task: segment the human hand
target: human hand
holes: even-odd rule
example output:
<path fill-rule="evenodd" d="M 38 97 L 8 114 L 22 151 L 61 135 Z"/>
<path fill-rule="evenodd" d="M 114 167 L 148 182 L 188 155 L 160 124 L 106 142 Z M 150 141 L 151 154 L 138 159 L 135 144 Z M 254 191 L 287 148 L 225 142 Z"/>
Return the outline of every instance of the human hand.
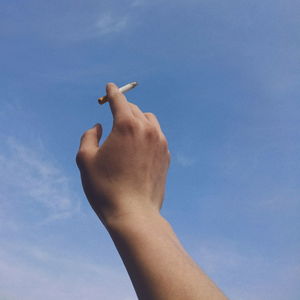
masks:
<path fill-rule="evenodd" d="M 81 173 L 82 184 L 86 195 L 92 207 L 103 223 L 105 225 L 113 219 L 121 216 L 141 214 L 146 215 L 158 213 L 162 205 L 164 195 L 166 178 L 170 160 L 167 141 L 155 116 L 151 113 L 144 113 L 135 105 L 127 101 L 126 97 L 119 91 L 116 85 L 109 83 L 107 87 L 107 93 L 111 110 L 113 115 L 113 127 L 110 134 L 103 144 L 98 146 L 102 135 L 102 128 L 99 123 L 84 133 L 81 139 L 80 147 L 76 157 L 76 161 Z"/>

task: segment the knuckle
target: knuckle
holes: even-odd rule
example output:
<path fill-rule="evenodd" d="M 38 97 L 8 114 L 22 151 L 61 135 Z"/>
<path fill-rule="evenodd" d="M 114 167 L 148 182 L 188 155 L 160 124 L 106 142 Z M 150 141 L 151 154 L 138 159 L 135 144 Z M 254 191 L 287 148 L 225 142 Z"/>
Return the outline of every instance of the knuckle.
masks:
<path fill-rule="evenodd" d="M 149 117 L 156 118 L 155 114 L 154 114 L 150 112 L 146 112 L 145 115 Z"/>
<path fill-rule="evenodd" d="M 135 112 L 139 112 L 140 110 L 140 109 L 136 104 L 130 103 L 131 110 Z"/>
<path fill-rule="evenodd" d="M 132 108 L 137 109 L 139 108 L 136 104 L 129 102 L 129 104 Z"/>
<path fill-rule="evenodd" d="M 154 126 L 150 125 L 149 125 L 144 128 L 144 134 L 147 139 L 152 140 L 157 139 L 158 135 L 158 131 L 157 130 Z"/>
<path fill-rule="evenodd" d="M 128 132 L 132 133 L 135 132 L 138 126 L 137 122 L 132 118 L 131 118 L 125 117 L 127 118 L 122 118 L 116 121 L 116 124 L 115 124 L 118 130 L 120 130 L 122 132 L 128 133 Z"/>
<path fill-rule="evenodd" d="M 166 151 L 168 151 L 168 142 L 165 136 L 162 136 L 161 140 L 161 144 L 162 148 Z"/>
<path fill-rule="evenodd" d="M 143 114 L 149 119 L 147 120 L 151 121 L 149 122 L 157 120 L 157 117 L 155 116 L 156 115 L 150 112 L 147 112 Z"/>

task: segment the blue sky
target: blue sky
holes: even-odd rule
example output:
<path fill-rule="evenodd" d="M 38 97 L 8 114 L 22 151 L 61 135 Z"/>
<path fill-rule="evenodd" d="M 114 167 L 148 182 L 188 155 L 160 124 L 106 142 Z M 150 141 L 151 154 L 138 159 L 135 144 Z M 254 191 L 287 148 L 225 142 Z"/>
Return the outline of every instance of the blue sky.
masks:
<path fill-rule="evenodd" d="M 90 208 L 82 192 L 75 157 L 80 136 L 86 129 L 100 121 L 104 129 L 103 141 L 111 129 L 112 120 L 108 105 L 98 107 L 97 97 L 103 95 L 106 82 L 113 81 L 120 85 L 137 80 L 140 86 L 127 94 L 129 100 L 139 105 L 142 110 L 156 114 L 168 139 L 172 159 L 162 214 L 169 220 L 188 252 L 231 299 L 256 300 L 300 300 L 300 223 L 299 219 L 300 199 L 300 87 L 300 2 L 295 0 L 238 1 L 194 0 L 179 1 L 153 0 L 94 1 L 38 0 L 19 1 L 11 0 L 0 3 L 1 127 L 0 170 L 0 298 L 5 300 L 136 299 L 131 283 L 111 240 Z"/>

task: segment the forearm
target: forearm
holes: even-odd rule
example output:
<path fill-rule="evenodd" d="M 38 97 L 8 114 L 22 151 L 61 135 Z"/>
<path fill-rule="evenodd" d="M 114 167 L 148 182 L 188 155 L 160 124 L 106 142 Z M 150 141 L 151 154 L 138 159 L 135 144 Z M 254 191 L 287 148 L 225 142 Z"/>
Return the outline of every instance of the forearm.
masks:
<path fill-rule="evenodd" d="M 150 213 L 146 215 L 130 215 L 117 218 L 108 224 L 107 228 L 116 246 L 129 274 L 137 294 L 140 300 L 203 300 L 207 299 L 214 300 L 224 300 L 226 298 L 185 251 L 181 245 L 170 225 L 164 218 L 157 213 Z"/>
<path fill-rule="evenodd" d="M 162 205 L 167 173 L 170 162 L 170 154 L 166 138 L 155 115 L 142 112 L 139 107 L 129 102 L 114 84 L 107 84 L 107 95 L 114 120 L 112 131 L 104 142 L 99 146 L 103 128 L 98 124 L 85 132 L 81 139 L 80 147 L 76 157 L 77 164 L 80 170 L 84 191 L 92 207 L 108 230 L 122 258 L 140 300 L 222 300 L 226 299 L 222 294 L 184 250 L 168 222 L 160 216 L 159 211 Z"/>

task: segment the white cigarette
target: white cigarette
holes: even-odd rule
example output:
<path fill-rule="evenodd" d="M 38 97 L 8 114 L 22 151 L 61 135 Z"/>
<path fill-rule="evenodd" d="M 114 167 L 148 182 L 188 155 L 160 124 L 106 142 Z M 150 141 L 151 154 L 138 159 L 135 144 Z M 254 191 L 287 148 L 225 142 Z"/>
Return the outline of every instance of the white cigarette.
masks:
<path fill-rule="evenodd" d="M 119 88 L 119 91 L 122 93 L 124 93 L 136 87 L 139 84 L 136 82 L 132 82 L 130 83 L 129 83 Z M 109 99 L 106 94 L 105 96 L 104 96 L 100 98 L 98 98 L 99 105 L 100 103 L 101 105 L 107 102 L 108 100 L 109 102 Z"/>

